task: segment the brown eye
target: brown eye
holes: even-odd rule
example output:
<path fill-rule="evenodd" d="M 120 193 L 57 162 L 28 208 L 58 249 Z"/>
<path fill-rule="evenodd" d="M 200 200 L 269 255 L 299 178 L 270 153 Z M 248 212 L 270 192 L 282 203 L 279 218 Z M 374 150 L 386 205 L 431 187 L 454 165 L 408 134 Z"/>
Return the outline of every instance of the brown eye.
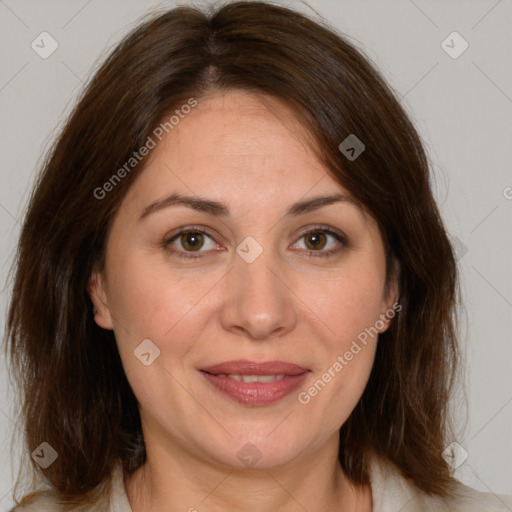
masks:
<path fill-rule="evenodd" d="M 317 257 L 315 256 L 325 257 L 334 256 L 343 249 L 349 246 L 348 242 L 345 236 L 325 227 L 317 227 L 304 232 L 303 232 L 299 240 L 295 245 L 295 248 L 299 248 L 307 257 L 311 256 Z"/>
<path fill-rule="evenodd" d="M 204 243 L 204 237 L 203 233 L 197 232 L 188 232 L 182 234 L 180 238 L 181 243 L 183 248 L 188 251 L 196 251 L 202 247 Z"/>
<path fill-rule="evenodd" d="M 325 246 L 327 238 L 324 232 L 318 231 L 311 231 L 305 235 L 305 243 L 308 249 L 314 250 L 323 249 Z"/>
<path fill-rule="evenodd" d="M 173 256 L 178 256 L 181 258 L 196 258 L 203 257 L 212 252 L 212 250 L 219 250 L 218 246 L 211 235 L 201 228 L 188 228 L 176 233 L 165 240 L 163 244 L 164 248 L 170 251 Z"/>

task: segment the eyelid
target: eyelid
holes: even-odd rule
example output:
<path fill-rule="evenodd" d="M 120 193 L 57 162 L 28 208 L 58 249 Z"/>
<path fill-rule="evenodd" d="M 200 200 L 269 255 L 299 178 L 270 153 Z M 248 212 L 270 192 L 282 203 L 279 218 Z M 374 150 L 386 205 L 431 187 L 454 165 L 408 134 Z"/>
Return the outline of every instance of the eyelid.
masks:
<path fill-rule="evenodd" d="M 299 238 L 311 232 L 317 231 L 322 231 L 326 233 L 334 235 L 339 241 L 348 246 L 348 240 L 346 235 L 341 231 L 329 225 L 319 224 L 315 224 L 317 225 L 308 226 L 302 229 L 299 233 L 298 238 Z"/>
<path fill-rule="evenodd" d="M 215 232 L 210 228 L 206 226 L 202 225 L 190 225 L 188 226 L 183 226 L 176 229 L 167 234 L 164 239 L 164 243 L 169 243 L 180 235 L 190 232 L 199 232 L 204 234 L 212 238 L 212 239 L 218 236 L 221 238 L 224 238 Z"/>
<path fill-rule="evenodd" d="M 302 237 L 309 233 L 317 231 L 321 231 L 328 235 L 334 236 L 341 246 L 334 249 L 313 251 L 301 249 L 302 252 L 309 256 L 324 256 L 335 255 L 343 247 L 348 247 L 349 245 L 346 235 L 342 232 L 331 226 L 322 224 L 304 226 L 296 236 L 296 240 L 291 246 L 296 245 Z M 218 244 L 215 238 L 217 235 L 212 233 L 214 230 L 203 225 L 192 225 L 188 226 L 183 226 L 174 230 L 165 237 L 164 242 L 164 247 L 168 248 L 171 243 L 181 235 L 191 232 L 198 232 L 203 234 L 212 239 L 214 243 Z M 178 253 L 179 257 L 192 259 L 201 257 L 209 253 L 213 250 L 203 251 L 184 251 L 180 249 L 174 249 L 171 254 Z M 195 256 L 196 254 L 202 256 Z"/>
<path fill-rule="evenodd" d="M 292 247 L 296 245 L 306 235 L 317 232 L 321 232 L 328 236 L 335 238 L 337 242 L 337 246 L 328 250 L 316 250 L 300 249 L 306 258 L 333 258 L 339 255 L 342 250 L 349 247 L 349 243 L 345 234 L 342 232 L 330 226 L 324 225 L 315 225 L 313 226 L 309 226 L 303 229 L 298 236 L 297 241 L 292 244 Z"/>

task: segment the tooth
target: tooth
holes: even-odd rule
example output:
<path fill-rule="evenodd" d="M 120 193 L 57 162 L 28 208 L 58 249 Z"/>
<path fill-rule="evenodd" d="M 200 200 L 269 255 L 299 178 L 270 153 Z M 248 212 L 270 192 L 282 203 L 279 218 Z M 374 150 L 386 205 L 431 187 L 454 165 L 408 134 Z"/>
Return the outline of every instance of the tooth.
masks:
<path fill-rule="evenodd" d="M 253 383 L 258 381 L 258 376 L 254 375 L 245 375 L 241 376 L 241 378 L 244 383 Z"/>
<path fill-rule="evenodd" d="M 276 376 L 274 375 L 259 375 L 257 381 L 258 379 L 258 382 L 268 383 L 269 382 L 273 382 L 276 378 Z"/>
<path fill-rule="evenodd" d="M 227 377 L 231 378 L 237 381 L 241 381 L 245 383 L 251 383 L 258 382 L 267 383 L 272 382 L 276 380 L 280 380 L 284 378 L 284 374 L 270 375 L 246 375 L 232 374 L 228 374 Z M 220 376 L 226 376 L 226 374 L 217 374 Z"/>

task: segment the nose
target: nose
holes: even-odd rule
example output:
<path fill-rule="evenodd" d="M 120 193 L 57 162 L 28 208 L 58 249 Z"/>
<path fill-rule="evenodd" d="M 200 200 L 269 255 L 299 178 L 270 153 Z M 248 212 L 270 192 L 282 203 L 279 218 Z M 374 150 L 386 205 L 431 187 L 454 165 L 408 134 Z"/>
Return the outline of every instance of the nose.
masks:
<path fill-rule="evenodd" d="M 297 297 L 294 293 L 279 262 L 278 258 L 274 258 L 272 252 L 264 250 L 260 256 L 250 263 L 236 253 L 234 261 L 234 268 L 227 274 L 225 283 L 227 291 L 221 314 L 221 322 L 224 329 L 253 340 L 266 340 L 284 335 L 295 328 L 297 321 Z"/>

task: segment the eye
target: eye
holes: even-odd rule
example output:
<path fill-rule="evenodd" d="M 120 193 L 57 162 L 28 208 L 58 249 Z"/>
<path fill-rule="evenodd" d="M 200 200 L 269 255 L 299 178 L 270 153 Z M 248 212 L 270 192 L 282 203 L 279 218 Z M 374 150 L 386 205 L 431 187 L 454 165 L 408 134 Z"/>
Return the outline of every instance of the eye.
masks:
<path fill-rule="evenodd" d="M 164 243 L 165 247 L 171 250 L 172 254 L 177 253 L 178 256 L 184 258 L 198 258 L 203 256 L 203 254 L 199 254 L 195 255 L 190 253 L 203 253 L 208 251 L 218 249 L 218 245 L 214 241 L 212 237 L 202 228 L 190 228 L 183 230 L 167 239 Z"/>
<path fill-rule="evenodd" d="M 326 257 L 334 255 L 348 245 L 346 237 L 340 233 L 334 231 L 325 227 L 315 227 L 301 234 L 300 240 L 304 240 L 303 247 L 298 247 L 306 251 L 308 256 L 317 257 Z"/>
<path fill-rule="evenodd" d="M 164 248 L 168 249 L 172 254 L 184 259 L 202 258 L 208 252 L 214 250 L 222 250 L 214 240 L 212 235 L 208 234 L 204 228 L 191 226 L 171 235 L 167 237 L 163 244 Z M 308 257 L 324 257 L 333 256 L 344 248 L 348 246 L 347 239 L 343 234 L 336 232 L 329 228 L 321 226 L 308 229 L 301 234 L 300 240 L 304 240 L 303 247 L 297 247 L 297 245 L 302 245 L 297 242 L 291 248 L 298 249 L 305 252 Z"/>

